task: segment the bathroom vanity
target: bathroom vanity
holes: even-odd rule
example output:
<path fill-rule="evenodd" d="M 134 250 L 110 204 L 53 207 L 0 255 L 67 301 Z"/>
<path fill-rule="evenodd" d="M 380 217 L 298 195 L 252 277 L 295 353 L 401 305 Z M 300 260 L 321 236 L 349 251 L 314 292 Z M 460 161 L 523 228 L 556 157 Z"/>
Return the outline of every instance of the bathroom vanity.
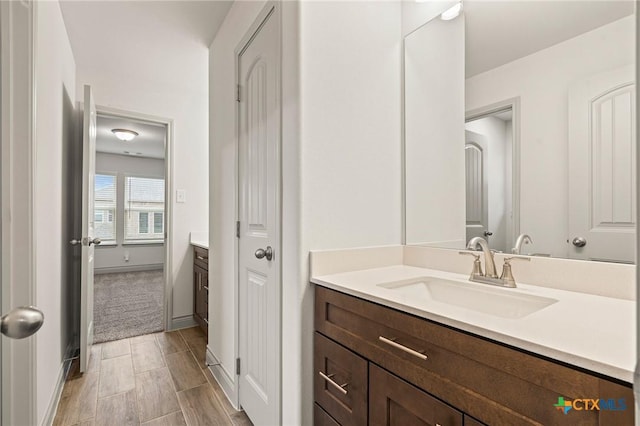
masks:
<path fill-rule="evenodd" d="M 376 260 L 388 257 L 372 252 L 355 254 L 362 269 L 349 270 L 346 250 L 326 259 L 328 265 L 339 257 L 343 259 L 337 269 L 321 271 L 312 264 L 312 281 L 315 285 L 314 384 L 316 425 L 429 424 L 433 425 L 530 424 L 633 425 L 634 405 L 631 385 L 634 341 L 633 301 L 522 284 L 513 290 L 467 282 L 465 275 L 394 263 L 394 259 L 388 259 L 389 266 L 375 267 Z M 408 252 L 421 249 L 404 247 L 404 259 L 410 259 Z"/>
<path fill-rule="evenodd" d="M 208 237 L 207 233 L 197 232 L 190 233 L 190 243 L 193 247 L 193 257 L 194 261 L 193 266 L 193 317 L 196 323 L 201 327 L 204 332 L 205 336 L 208 336 L 208 301 L 209 297 L 208 278 L 209 252 Z"/>

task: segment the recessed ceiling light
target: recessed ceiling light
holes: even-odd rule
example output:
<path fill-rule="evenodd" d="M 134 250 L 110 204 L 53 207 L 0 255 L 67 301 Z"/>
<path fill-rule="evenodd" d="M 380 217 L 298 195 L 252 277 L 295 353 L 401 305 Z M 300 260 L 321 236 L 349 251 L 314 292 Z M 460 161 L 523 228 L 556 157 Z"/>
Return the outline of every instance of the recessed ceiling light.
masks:
<path fill-rule="evenodd" d="M 136 136 L 140 135 L 138 133 L 132 130 L 124 129 L 111 129 L 112 133 L 120 140 L 125 141 L 127 142 L 133 140 Z"/>
<path fill-rule="evenodd" d="M 462 4 L 463 3 L 459 2 L 441 14 L 440 18 L 445 21 L 454 19 L 455 18 L 459 15 L 462 9 Z"/>

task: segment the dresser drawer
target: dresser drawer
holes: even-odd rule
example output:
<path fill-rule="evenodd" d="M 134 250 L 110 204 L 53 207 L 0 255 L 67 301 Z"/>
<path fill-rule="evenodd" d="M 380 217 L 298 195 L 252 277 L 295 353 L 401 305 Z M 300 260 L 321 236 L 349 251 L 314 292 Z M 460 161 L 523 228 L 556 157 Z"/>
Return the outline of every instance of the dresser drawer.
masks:
<path fill-rule="evenodd" d="M 392 309 L 321 287 L 316 286 L 315 329 L 366 358 L 487 424 L 563 424 L 567 421 L 552 407 L 560 395 L 568 399 L 581 398 L 613 398 L 616 393 L 632 401 L 630 389 L 544 359 Z M 585 425 L 598 424 L 600 414 L 614 415 L 609 412 L 583 411 L 573 413 L 573 420 Z M 605 382 L 614 386 L 615 390 L 605 394 L 600 390 Z"/>
<path fill-rule="evenodd" d="M 200 247 L 194 246 L 194 264 L 197 265 L 206 270 L 208 270 L 208 250 Z"/>
<path fill-rule="evenodd" d="M 368 366 L 366 360 L 347 349 L 316 332 L 314 336 L 315 353 L 314 358 L 314 382 L 315 400 L 324 410 L 340 424 L 345 425 L 367 425 Z"/>

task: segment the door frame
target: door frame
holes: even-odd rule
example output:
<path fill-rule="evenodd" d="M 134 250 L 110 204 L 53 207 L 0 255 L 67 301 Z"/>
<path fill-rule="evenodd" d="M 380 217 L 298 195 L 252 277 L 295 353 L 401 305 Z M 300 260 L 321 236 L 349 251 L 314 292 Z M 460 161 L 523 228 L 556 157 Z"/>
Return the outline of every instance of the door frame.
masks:
<path fill-rule="evenodd" d="M 280 132 L 278 144 L 278 156 L 279 166 L 277 186 L 276 192 L 279 216 L 277 220 L 278 228 L 276 232 L 277 243 L 274 248 L 276 255 L 277 269 L 276 273 L 279 290 L 278 298 L 279 302 L 278 347 L 282 348 L 282 213 L 283 209 L 282 200 L 282 95 L 282 44 L 281 7 L 277 1 L 270 0 L 264 6 L 235 48 L 234 53 L 234 66 L 235 90 L 239 88 L 240 66 L 240 55 L 248 46 L 266 21 L 271 15 L 278 20 L 278 39 L 280 55 L 278 65 L 280 71 L 278 93 L 280 99 L 279 106 L 279 118 Z M 241 338 L 239 285 L 240 281 L 240 249 L 239 238 L 235 238 L 234 245 L 235 260 L 234 265 L 234 305 L 236 313 L 236 318 L 234 326 L 234 351 L 236 363 L 236 368 L 233 375 L 233 385 L 231 399 L 236 408 L 241 408 L 239 387 L 240 381 L 240 376 L 237 366 L 240 360 L 239 343 Z M 240 199 L 240 146 L 239 142 L 240 134 L 240 102 L 237 100 L 234 117 L 234 124 L 235 164 L 236 175 L 234 192 L 235 198 L 235 218 L 237 224 L 240 219 L 240 211 L 239 207 Z M 279 369 L 280 373 L 277 378 L 279 391 L 278 400 L 278 410 L 280 419 L 282 419 L 282 350 L 280 350 L 279 361 Z M 223 376 L 229 377 L 229 372 L 221 365 Z"/>
<path fill-rule="evenodd" d="M 489 116 L 499 112 L 511 109 L 512 113 L 512 153 L 511 155 L 512 169 L 511 177 L 512 181 L 512 224 L 511 229 L 512 237 L 515 238 L 520 234 L 520 204 L 521 182 L 520 138 L 521 130 L 520 112 L 521 108 L 520 103 L 520 96 L 507 99 L 498 102 L 471 110 L 465 112 L 465 123 Z M 507 244 L 507 251 L 511 248 Z"/>
<path fill-rule="evenodd" d="M 19 305 L 34 305 L 36 292 L 36 234 L 34 218 L 35 204 L 35 161 L 36 53 L 36 28 L 37 2 L 24 0 L 13 2 L 0 2 L 1 118 L 1 168 L 2 242 L 2 312 L 6 312 Z M 2 424 L 37 424 L 36 392 L 37 381 L 36 370 L 36 338 L 13 340 L 2 337 Z"/>
<path fill-rule="evenodd" d="M 174 157 L 173 153 L 174 147 L 173 141 L 174 135 L 174 120 L 172 119 L 138 112 L 129 111 L 100 105 L 96 104 L 97 116 L 105 116 L 117 118 L 143 121 L 166 126 L 165 163 L 165 206 L 164 227 L 166 236 L 164 244 L 165 250 L 164 258 L 165 266 L 163 273 L 164 277 L 164 296 L 163 319 L 163 327 L 165 331 L 172 329 L 173 315 L 173 308 L 172 275 L 173 271 L 172 264 L 173 232 L 172 220 L 173 214 L 173 203 L 174 181 L 173 177 L 174 163 L 173 165 Z"/>

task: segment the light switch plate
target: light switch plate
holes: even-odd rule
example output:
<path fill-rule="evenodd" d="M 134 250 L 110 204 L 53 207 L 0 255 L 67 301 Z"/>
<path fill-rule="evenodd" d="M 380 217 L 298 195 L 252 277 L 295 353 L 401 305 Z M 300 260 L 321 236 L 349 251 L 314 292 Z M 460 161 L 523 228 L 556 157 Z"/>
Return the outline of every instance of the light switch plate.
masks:
<path fill-rule="evenodd" d="M 185 203 L 186 201 L 186 191 L 183 189 L 180 189 L 176 190 L 176 202 L 179 203 Z"/>

